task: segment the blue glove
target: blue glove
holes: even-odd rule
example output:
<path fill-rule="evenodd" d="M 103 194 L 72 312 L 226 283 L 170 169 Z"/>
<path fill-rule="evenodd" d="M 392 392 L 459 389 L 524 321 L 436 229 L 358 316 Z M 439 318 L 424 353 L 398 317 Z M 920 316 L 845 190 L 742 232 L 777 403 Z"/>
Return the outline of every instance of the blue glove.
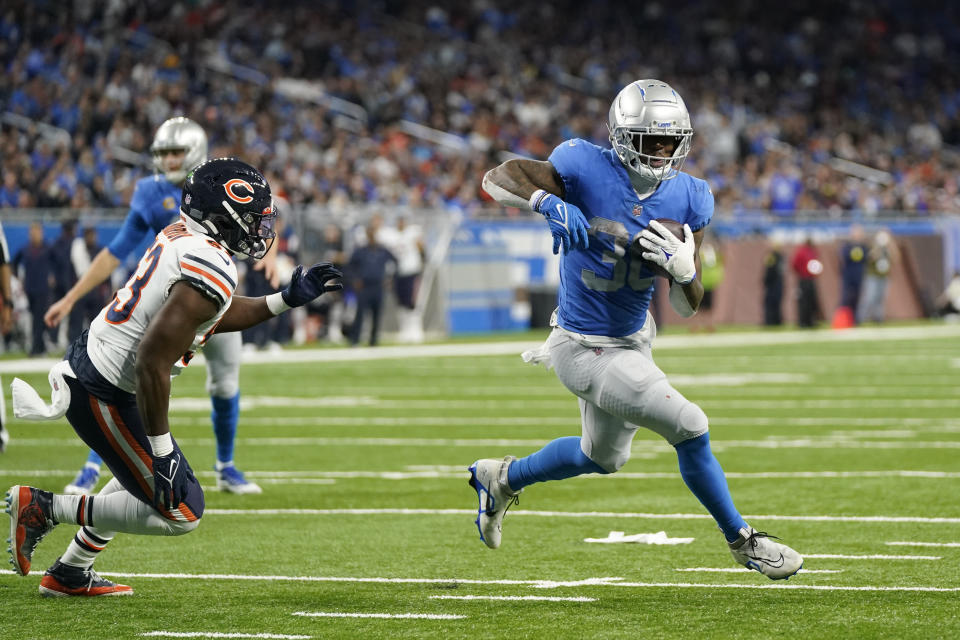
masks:
<path fill-rule="evenodd" d="M 344 287 L 341 283 L 328 283 L 332 280 L 342 278 L 342 272 L 330 263 L 316 263 L 304 273 L 303 265 L 298 265 L 294 271 L 289 285 L 281 291 L 283 301 L 290 307 L 299 307 L 312 301 L 325 293 L 340 290 Z"/>
<path fill-rule="evenodd" d="M 191 484 L 196 482 L 195 477 L 189 466 L 178 451 L 174 451 L 164 456 L 153 456 L 154 495 L 154 506 L 158 507 L 162 506 L 168 510 L 177 507 L 185 497 Z"/>
<path fill-rule="evenodd" d="M 531 196 L 532 208 L 543 215 L 547 221 L 554 239 L 553 253 L 558 254 L 561 244 L 566 254 L 572 249 L 580 248 L 586 249 L 589 244 L 587 229 L 591 228 L 585 217 L 579 208 L 566 202 L 557 196 L 539 189 Z"/>

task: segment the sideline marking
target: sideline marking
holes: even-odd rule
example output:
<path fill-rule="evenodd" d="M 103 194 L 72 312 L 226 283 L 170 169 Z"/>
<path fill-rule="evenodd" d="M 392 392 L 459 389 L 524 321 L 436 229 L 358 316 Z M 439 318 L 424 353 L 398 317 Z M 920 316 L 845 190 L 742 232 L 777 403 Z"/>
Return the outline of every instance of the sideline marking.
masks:
<path fill-rule="evenodd" d="M 415 619 L 448 620 L 463 619 L 467 617 L 463 615 L 447 614 L 423 614 L 411 613 L 397 614 L 375 613 L 343 612 L 310 612 L 300 611 L 291 614 L 295 616 L 308 617 L 352 618 L 402 619 Z"/>
<path fill-rule="evenodd" d="M 536 601 L 559 602 L 595 602 L 597 598 L 583 597 L 531 596 L 532 595 L 518 596 L 473 595 L 430 595 L 429 599 L 452 600 L 480 600 L 503 601 Z"/>
<path fill-rule="evenodd" d="M 903 541 L 892 541 L 884 543 L 889 546 L 907 546 L 930 547 L 945 547 L 949 548 L 960 547 L 960 542 L 925 542 Z"/>
<path fill-rule="evenodd" d="M 767 582 L 732 584 L 622 582 L 623 578 L 612 577 L 567 581 L 531 580 L 486 580 L 445 578 L 435 579 L 413 578 L 383 578 L 255 575 L 207 574 L 166 574 L 111 572 L 99 571 L 101 575 L 114 577 L 133 578 L 231 580 L 314 582 L 368 583 L 429 584 L 441 585 L 460 584 L 495 585 L 513 585 L 545 588 L 595 586 L 612 587 L 652 588 L 760 589 L 829 590 L 844 591 L 943 592 L 960 592 L 960 587 L 896 586 L 841 586 L 835 585 L 771 584 Z M 0 570 L 1 574 L 14 575 L 13 570 Z"/>

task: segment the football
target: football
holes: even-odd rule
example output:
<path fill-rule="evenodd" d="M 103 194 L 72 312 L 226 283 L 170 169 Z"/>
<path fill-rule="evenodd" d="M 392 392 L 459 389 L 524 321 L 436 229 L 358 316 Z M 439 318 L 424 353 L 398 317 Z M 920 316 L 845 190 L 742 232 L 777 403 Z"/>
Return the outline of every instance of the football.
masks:
<path fill-rule="evenodd" d="M 646 269 L 655 273 L 656 275 L 661 276 L 670 280 L 671 276 L 664 268 L 657 264 L 645 259 L 641 255 L 644 250 L 637 240 L 633 244 L 633 249 L 637 258 L 641 261 Z M 674 220 L 666 218 L 661 218 L 656 220 L 675 236 L 682 240 L 684 237 L 683 224 Z M 652 232 L 657 233 L 652 228 Z"/>

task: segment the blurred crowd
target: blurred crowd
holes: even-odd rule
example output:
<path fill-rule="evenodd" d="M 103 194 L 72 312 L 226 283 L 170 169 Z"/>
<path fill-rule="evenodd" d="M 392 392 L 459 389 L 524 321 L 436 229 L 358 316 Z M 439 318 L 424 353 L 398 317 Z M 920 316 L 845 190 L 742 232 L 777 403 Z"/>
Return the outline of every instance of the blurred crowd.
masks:
<path fill-rule="evenodd" d="M 797 211 L 960 213 L 957 164 L 960 141 L 960 9 L 948 3 L 931 10 L 900 0 L 838 4 L 821 0 L 778 7 L 776 12 L 757 0 L 620 3 L 511 3 L 504 0 L 478 0 L 449 7 L 424 1 L 274 3 L 207 0 L 192 2 L 11 0 L 0 14 L 0 149 L 4 165 L 0 207 L 125 207 L 136 179 L 150 170 L 144 154 L 159 123 L 173 115 L 189 115 L 209 132 L 212 156 L 236 155 L 264 169 L 273 187 L 295 207 L 334 210 L 356 204 L 460 209 L 467 214 L 498 208 L 479 188 L 482 173 L 512 154 L 543 158 L 564 138 L 581 137 L 606 145 L 607 109 L 618 88 L 639 77 L 656 77 L 670 82 L 685 98 L 695 126 L 694 151 L 684 169 L 712 182 L 720 216 L 761 209 L 792 217 Z M 51 124 L 66 135 L 29 123 Z"/>

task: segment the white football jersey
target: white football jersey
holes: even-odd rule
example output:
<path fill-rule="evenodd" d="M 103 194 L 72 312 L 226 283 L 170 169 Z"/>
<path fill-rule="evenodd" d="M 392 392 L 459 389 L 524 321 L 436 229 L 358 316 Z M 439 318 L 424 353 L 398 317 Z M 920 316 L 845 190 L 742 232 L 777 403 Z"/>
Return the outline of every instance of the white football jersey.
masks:
<path fill-rule="evenodd" d="M 187 281 L 218 305 L 218 312 L 212 319 L 200 326 L 190 351 L 174 365 L 171 375 L 176 375 L 187 365 L 194 351 L 201 346 L 228 309 L 237 283 L 237 270 L 228 252 L 220 245 L 202 233 L 193 221 L 182 217 L 180 221 L 168 226 L 156 236 L 155 242 L 143 255 L 136 271 L 91 324 L 87 348 L 89 357 L 99 371 L 109 382 L 130 393 L 135 393 L 136 383 L 135 368 L 139 345 L 152 320 L 166 301 L 172 286 L 179 281 Z"/>

